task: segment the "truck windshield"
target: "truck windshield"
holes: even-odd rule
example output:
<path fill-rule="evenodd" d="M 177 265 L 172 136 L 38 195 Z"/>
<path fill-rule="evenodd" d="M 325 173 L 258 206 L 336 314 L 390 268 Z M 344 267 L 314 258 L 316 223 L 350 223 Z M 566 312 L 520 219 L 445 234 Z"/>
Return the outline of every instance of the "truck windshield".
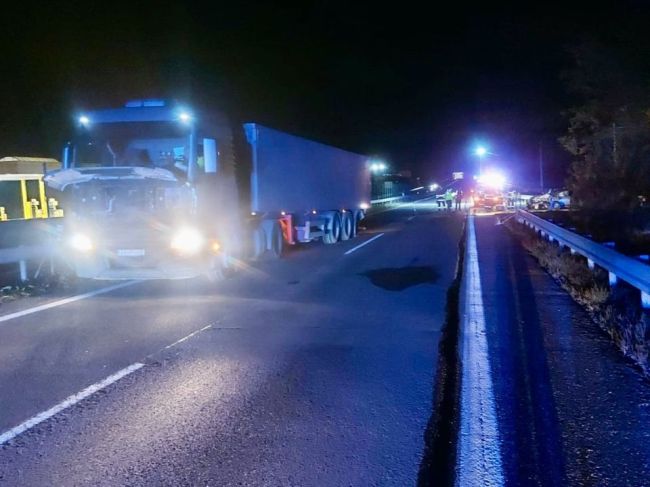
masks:
<path fill-rule="evenodd" d="M 97 181 L 78 184 L 65 192 L 70 191 L 68 202 L 73 212 L 81 216 L 101 216 L 106 217 L 117 216 L 121 217 L 138 214 L 172 215 L 191 212 L 193 205 L 193 191 L 187 186 L 175 183 L 153 182 L 139 180 Z"/>
<path fill-rule="evenodd" d="M 187 128 L 174 123 L 166 122 L 139 122 L 133 123 L 98 124 L 91 127 L 73 140 L 73 161 L 75 166 L 140 166 L 171 167 L 178 163 L 184 164 L 187 151 Z"/>

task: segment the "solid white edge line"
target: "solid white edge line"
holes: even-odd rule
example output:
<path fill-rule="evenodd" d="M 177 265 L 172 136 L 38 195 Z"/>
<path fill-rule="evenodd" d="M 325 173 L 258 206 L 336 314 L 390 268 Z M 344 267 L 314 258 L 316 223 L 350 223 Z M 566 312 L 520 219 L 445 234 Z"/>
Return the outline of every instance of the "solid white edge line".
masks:
<path fill-rule="evenodd" d="M 128 375 L 136 371 L 145 365 L 141 363 L 135 363 L 131 365 L 90 386 L 79 392 L 70 396 L 63 401 L 49 409 L 36 415 L 17 426 L 5 432 L 0 435 L 0 446 L 28 430 L 54 416 L 64 410 L 76 404 L 84 399 L 118 381 Z"/>
<path fill-rule="evenodd" d="M 489 357 L 478 254 L 474 218 L 471 214 L 468 218 L 463 295 L 464 303 L 461 313 L 461 342 L 460 346 L 461 364 L 461 391 L 460 434 L 458 445 L 458 475 L 456 484 L 460 487 L 470 485 L 493 486 L 502 486 L 504 482 L 499 435 L 499 430 Z"/>
<path fill-rule="evenodd" d="M 0 322 L 3 322 L 35 313 L 81 300 L 106 293 L 118 289 L 132 285 L 141 281 L 133 280 L 113 285 L 78 295 L 73 296 L 19 311 L 0 316 Z"/>
<path fill-rule="evenodd" d="M 381 233 L 371 238 L 360 244 L 345 252 L 344 255 L 348 255 L 361 248 L 368 244 L 384 235 L 384 233 Z"/>

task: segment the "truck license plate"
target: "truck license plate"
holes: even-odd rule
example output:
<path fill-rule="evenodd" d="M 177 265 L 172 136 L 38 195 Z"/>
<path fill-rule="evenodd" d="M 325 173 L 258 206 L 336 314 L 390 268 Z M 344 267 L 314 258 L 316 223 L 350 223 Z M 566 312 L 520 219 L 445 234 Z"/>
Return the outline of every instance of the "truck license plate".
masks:
<path fill-rule="evenodd" d="M 145 250 L 143 249 L 118 249 L 117 251 L 117 255 L 123 257 L 137 257 L 144 256 L 145 254 Z"/>

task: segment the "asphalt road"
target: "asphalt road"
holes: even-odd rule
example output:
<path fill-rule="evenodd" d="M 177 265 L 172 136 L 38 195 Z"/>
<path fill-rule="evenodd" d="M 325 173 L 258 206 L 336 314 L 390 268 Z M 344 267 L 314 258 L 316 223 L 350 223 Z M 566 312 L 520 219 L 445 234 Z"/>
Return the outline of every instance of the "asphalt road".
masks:
<path fill-rule="evenodd" d="M 493 403 L 492 412 L 482 404 L 483 413 L 470 446 L 484 442 L 489 448 L 491 439 L 497 450 L 495 461 L 487 464 L 487 469 L 498 482 L 484 481 L 484 485 L 514 485 L 547 486 L 563 485 L 634 486 L 647 485 L 650 478 L 650 386 L 633 367 L 622 358 L 621 354 L 581 307 L 577 305 L 502 226 L 495 225 L 495 217 L 475 217 L 475 231 L 487 354 L 486 368 L 480 370 L 482 395 Z M 476 364 L 477 353 L 469 363 Z M 458 470 L 469 467 L 461 464 Z"/>
<path fill-rule="evenodd" d="M 0 308 L 0 434 L 135 363 L 126 376 L 6 442 L 0 449 L 0 483 L 11 485 L 360 485 L 415 485 L 423 449 L 425 429 L 430 416 L 438 341 L 444 318 L 445 294 L 454 274 L 462 219 L 429 211 L 426 202 L 379 215 L 357 239 L 331 246 L 314 244 L 291 250 L 284 260 L 249 263 L 234 277 L 215 284 L 193 281 L 138 283 L 48 309 L 2 321 L 3 317 L 59 298 L 29 299 Z M 346 254 L 363 242 L 370 243 Z"/>

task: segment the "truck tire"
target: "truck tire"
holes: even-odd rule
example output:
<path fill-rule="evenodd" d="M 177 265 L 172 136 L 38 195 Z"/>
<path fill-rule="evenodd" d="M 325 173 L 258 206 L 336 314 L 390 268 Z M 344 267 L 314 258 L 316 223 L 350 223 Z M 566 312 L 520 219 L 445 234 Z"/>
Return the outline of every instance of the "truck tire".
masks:
<path fill-rule="evenodd" d="M 354 234 L 354 221 L 353 214 L 349 211 L 345 211 L 341 216 L 341 225 L 340 240 L 343 241 L 349 240 Z"/>
<path fill-rule="evenodd" d="M 252 240 L 252 259 L 256 260 L 262 257 L 266 251 L 267 246 L 266 235 L 263 228 L 260 227 L 253 229 Z"/>
<path fill-rule="evenodd" d="M 551 206 L 553 210 L 554 209 L 561 209 L 562 206 L 560 202 L 556 201 L 557 202 L 553 202 Z"/>
<path fill-rule="evenodd" d="M 353 230 L 352 237 L 356 237 L 359 229 L 359 223 L 365 218 L 365 214 L 362 210 L 358 210 L 354 212 L 354 215 L 352 219 L 353 221 Z"/>
<path fill-rule="evenodd" d="M 209 283 L 213 283 L 222 280 L 225 276 L 224 269 L 221 261 L 218 257 L 213 258 L 204 274 L 205 277 Z"/>
<path fill-rule="evenodd" d="M 272 257 L 278 260 L 282 255 L 284 244 L 284 237 L 280 225 L 277 221 L 272 227 L 270 244 L 269 247 L 269 252 Z"/>
<path fill-rule="evenodd" d="M 329 227 L 324 234 L 322 239 L 325 244 L 334 244 L 339 240 L 341 232 L 341 220 L 339 212 L 335 212 L 332 218 L 331 223 Z"/>

